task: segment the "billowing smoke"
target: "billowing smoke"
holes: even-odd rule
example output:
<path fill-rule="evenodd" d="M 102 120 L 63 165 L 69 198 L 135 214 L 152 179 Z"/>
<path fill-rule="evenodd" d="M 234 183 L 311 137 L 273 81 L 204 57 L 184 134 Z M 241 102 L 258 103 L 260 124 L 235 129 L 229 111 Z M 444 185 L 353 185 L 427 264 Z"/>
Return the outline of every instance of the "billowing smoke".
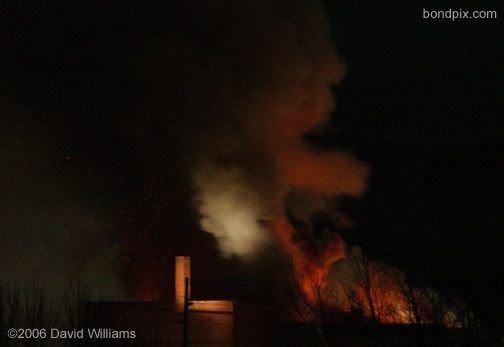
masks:
<path fill-rule="evenodd" d="M 200 215 L 200 226 L 216 237 L 223 256 L 237 255 L 243 259 L 253 258 L 275 236 L 285 251 L 292 257 L 298 277 L 302 283 L 306 274 L 310 273 L 322 278 L 330 264 L 344 256 L 344 243 L 338 233 L 315 238 L 309 224 L 306 233 L 293 226 L 293 219 L 310 223 L 306 211 L 332 211 L 327 214 L 339 217 L 329 206 L 328 197 L 345 195 L 358 196 L 365 191 L 368 168 L 349 153 L 341 151 L 328 152 L 307 143 L 303 138 L 307 133 L 324 126 L 335 106 L 334 97 L 330 87 L 339 83 L 345 72 L 345 66 L 337 56 L 329 35 L 329 28 L 321 5 L 311 1 L 254 1 L 225 2 L 215 1 L 203 8 L 190 8 L 191 13 L 195 13 L 194 26 L 186 25 L 179 47 L 190 67 L 184 67 L 183 89 L 194 96 L 206 93 L 200 100 L 196 98 L 186 111 L 184 122 L 186 131 L 177 134 L 185 147 L 193 178 L 196 205 Z M 174 121 L 168 114 L 167 124 L 172 126 Z"/>
<path fill-rule="evenodd" d="M 329 28 L 321 5 L 311 1 L 266 1 L 210 2 L 204 10 L 191 8 L 190 13 L 196 13 L 194 25 L 184 29 L 186 41 L 178 42 L 187 66 L 181 82 L 191 101 L 187 106 L 184 121 L 185 132 L 180 132 L 180 126 L 175 127 L 191 168 L 195 204 L 199 214 L 201 228 L 215 236 L 223 257 L 237 256 L 245 260 L 253 258 L 275 240 L 292 262 L 295 285 L 308 308 L 328 306 L 338 310 L 362 312 L 365 317 L 376 321 L 409 323 L 434 322 L 433 308 L 441 306 L 439 297 L 429 289 L 414 287 L 400 270 L 367 259 L 357 247 L 347 253 L 345 242 L 337 230 L 350 222 L 337 209 L 338 198 L 345 196 L 357 197 L 365 193 L 369 167 L 345 151 L 330 151 L 307 141 L 305 135 L 323 128 L 336 105 L 330 87 L 340 82 L 345 72 L 345 66 L 337 56 L 329 35 Z M 446 317 L 453 316 L 450 310 L 438 320 L 448 326 Z M 167 124 L 172 125 L 174 121 L 169 114 Z"/>
<path fill-rule="evenodd" d="M 216 167 L 196 172 L 194 179 L 199 191 L 198 200 L 201 217 L 201 227 L 212 234 L 218 239 L 220 248 L 224 256 L 235 254 L 243 257 L 247 257 L 257 252 L 270 238 L 265 226 L 260 224 L 260 217 L 264 215 L 263 207 L 259 196 L 237 167 L 226 168 Z"/>
<path fill-rule="evenodd" d="M 310 303 L 314 301 L 312 286 L 324 286 L 324 281 L 338 282 L 328 275 L 331 264 L 341 267 L 329 275 L 344 278 L 352 259 L 367 259 L 350 255 L 346 261 L 333 264 L 345 256 L 345 243 L 334 227 L 349 223 L 335 208 L 339 196 L 360 196 L 365 190 L 369 168 L 346 151 L 329 151 L 305 140 L 305 134 L 322 129 L 336 106 L 330 87 L 341 82 L 346 68 L 335 52 L 322 6 L 314 0 L 214 0 L 193 2 L 182 0 L 139 6 L 105 4 L 103 9 L 83 12 L 73 5 L 66 11 L 50 14 L 35 7 L 21 9 L 19 18 L 9 15 L 11 28 L 5 35 L 6 49 L 2 50 L 2 77 L 10 87 L 1 91 L 0 137 L 6 149 L 0 158 L 0 258 L 1 282 L 19 283 L 36 282 L 46 286 L 52 296 L 60 297 L 69 283 L 84 283 L 98 293 L 116 299 L 124 292 L 116 267 L 118 253 L 138 280 L 127 279 L 145 298 L 158 300 L 166 282 L 157 279 L 171 255 L 168 244 L 179 252 L 180 245 L 172 226 L 185 232 L 182 220 L 193 219 L 184 214 L 165 223 L 154 220 L 145 210 L 157 215 L 185 213 L 185 183 L 176 181 L 189 170 L 192 187 L 192 202 L 199 214 L 200 227 L 216 237 L 222 256 L 250 260 L 275 241 L 291 259 L 297 283 Z M 146 195 L 135 196 L 135 183 L 153 172 L 160 176 L 169 172 L 169 209 L 153 199 L 144 204 L 131 203 L 138 216 L 126 209 L 116 212 L 118 200 L 147 201 Z M 382 267 L 371 266 L 377 282 L 382 282 Z M 159 129 L 159 117 L 170 136 Z M 167 239 L 151 236 L 166 233 Z M 6 107 L 11 102 L 17 107 Z"/>

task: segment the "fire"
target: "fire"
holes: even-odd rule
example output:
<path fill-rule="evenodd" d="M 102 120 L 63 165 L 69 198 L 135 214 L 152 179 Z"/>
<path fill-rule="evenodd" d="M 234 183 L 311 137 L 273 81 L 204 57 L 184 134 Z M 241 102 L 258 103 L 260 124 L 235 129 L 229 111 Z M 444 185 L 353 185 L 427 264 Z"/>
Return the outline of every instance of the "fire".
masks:
<path fill-rule="evenodd" d="M 320 290 L 324 288 L 329 266 L 336 261 L 344 257 L 344 246 L 342 241 L 339 237 L 331 239 L 332 241 L 322 243 L 318 245 L 314 242 L 310 242 L 303 238 L 296 237 L 296 232 L 285 215 L 283 215 L 272 225 L 272 229 L 283 248 L 285 252 L 291 256 L 295 277 L 305 299 L 312 304 L 316 304 L 319 299 Z"/>
<path fill-rule="evenodd" d="M 323 308 L 329 310 L 337 310 L 349 313 L 355 310 L 360 311 L 367 320 L 383 323 L 412 323 L 412 314 L 410 306 L 397 283 L 381 264 L 371 262 L 360 253 L 349 260 L 345 259 L 345 245 L 339 236 L 331 236 L 319 242 L 306 236 L 298 236 L 299 232 L 290 223 L 287 216 L 283 215 L 273 224 L 271 228 L 283 249 L 291 258 L 295 279 L 300 295 L 298 305 L 308 307 L 310 311 L 315 307 Z M 339 260 L 354 262 L 351 274 L 352 280 L 344 283 L 345 279 L 329 278 L 330 266 Z M 308 313 L 303 319 L 307 316 L 313 316 L 309 319 L 321 319 Z M 334 297 L 335 292 L 339 292 L 339 298 Z"/>
<path fill-rule="evenodd" d="M 410 315 L 408 304 L 403 296 L 399 292 L 398 288 L 388 279 L 386 275 L 379 271 L 372 271 L 370 278 L 369 287 L 356 284 L 354 289 L 355 291 L 355 296 L 352 301 L 353 307 L 362 310 L 365 317 L 373 321 L 384 323 L 403 323 L 401 324 L 411 323 L 409 319 Z"/>

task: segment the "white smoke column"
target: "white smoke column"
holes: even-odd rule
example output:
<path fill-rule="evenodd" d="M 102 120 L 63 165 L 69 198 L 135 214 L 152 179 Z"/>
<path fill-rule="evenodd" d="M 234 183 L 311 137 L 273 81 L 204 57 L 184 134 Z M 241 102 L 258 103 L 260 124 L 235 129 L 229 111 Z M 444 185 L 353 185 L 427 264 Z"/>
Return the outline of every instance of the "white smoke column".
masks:
<path fill-rule="evenodd" d="M 258 218 L 261 214 L 262 205 L 258 195 L 237 167 L 226 168 L 219 167 L 212 169 L 202 170 L 194 175 L 194 183 L 199 189 L 198 203 L 201 216 L 200 224 L 203 229 L 213 234 L 218 240 L 223 256 L 227 257 L 234 254 L 246 259 L 254 254 L 270 240 L 270 235 L 264 225 L 260 225 Z"/>

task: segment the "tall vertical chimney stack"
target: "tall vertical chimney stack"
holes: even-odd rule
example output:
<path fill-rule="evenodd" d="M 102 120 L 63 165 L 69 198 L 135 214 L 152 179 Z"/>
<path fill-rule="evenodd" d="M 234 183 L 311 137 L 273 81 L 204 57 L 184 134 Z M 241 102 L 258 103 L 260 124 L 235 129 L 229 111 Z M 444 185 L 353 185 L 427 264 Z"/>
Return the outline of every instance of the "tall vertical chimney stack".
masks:
<path fill-rule="evenodd" d="M 175 261 L 175 301 L 176 311 L 181 313 L 184 309 L 185 289 L 185 279 L 188 278 L 188 299 L 190 299 L 191 267 L 190 260 L 190 256 L 176 256 Z"/>

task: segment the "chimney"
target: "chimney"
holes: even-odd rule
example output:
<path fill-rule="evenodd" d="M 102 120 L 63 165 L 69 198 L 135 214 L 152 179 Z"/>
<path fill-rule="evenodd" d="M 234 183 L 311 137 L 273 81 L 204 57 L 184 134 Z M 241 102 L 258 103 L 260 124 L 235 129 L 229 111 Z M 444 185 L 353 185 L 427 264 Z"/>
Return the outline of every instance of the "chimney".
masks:
<path fill-rule="evenodd" d="M 175 261 L 175 304 L 177 312 L 182 312 L 184 309 L 185 283 L 185 279 L 189 277 L 188 286 L 188 299 L 190 299 L 190 290 L 191 276 L 190 272 L 191 268 L 189 256 L 176 256 Z"/>

